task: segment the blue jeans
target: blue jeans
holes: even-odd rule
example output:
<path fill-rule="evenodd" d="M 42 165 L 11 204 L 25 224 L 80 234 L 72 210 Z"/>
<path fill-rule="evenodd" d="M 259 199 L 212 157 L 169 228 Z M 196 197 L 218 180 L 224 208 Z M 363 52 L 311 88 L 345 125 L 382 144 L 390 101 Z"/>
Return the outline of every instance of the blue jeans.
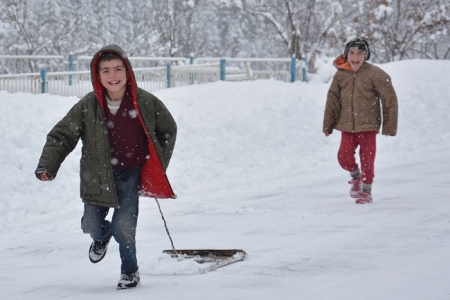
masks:
<path fill-rule="evenodd" d="M 113 236 L 119 245 L 119 250 L 122 263 L 121 268 L 121 273 L 132 273 L 138 270 L 135 240 L 136 230 L 139 208 L 140 174 L 141 170 L 141 166 L 125 169 L 127 170 L 113 171 L 116 192 L 119 203 L 119 208 L 114 208 L 114 212 L 111 222 L 105 219 L 109 212 L 110 208 L 89 204 L 85 204 L 84 209 L 84 214 L 81 220 L 81 227 L 84 233 L 88 233 L 96 241 L 104 241 Z"/>

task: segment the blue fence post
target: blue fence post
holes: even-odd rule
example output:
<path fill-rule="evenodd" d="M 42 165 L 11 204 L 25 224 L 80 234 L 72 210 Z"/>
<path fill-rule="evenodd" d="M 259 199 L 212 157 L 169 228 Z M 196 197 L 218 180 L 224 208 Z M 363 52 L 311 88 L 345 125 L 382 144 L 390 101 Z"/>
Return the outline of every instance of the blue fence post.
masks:
<path fill-rule="evenodd" d="M 166 84 L 167 88 L 170 88 L 171 86 L 171 79 L 172 75 L 171 72 L 171 63 L 167 63 L 166 69 L 167 71 L 166 70 L 167 76 L 167 80 Z"/>
<path fill-rule="evenodd" d="M 190 85 L 193 85 L 194 83 L 194 74 L 192 73 L 189 74 Z M 192 54 L 190 57 L 190 65 L 193 65 L 194 61 L 194 58 Z"/>
<path fill-rule="evenodd" d="M 302 69 L 302 82 L 306 82 L 307 80 L 306 65 L 307 63 L 306 58 L 304 55 L 302 59 L 303 60 Z"/>
<path fill-rule="evenodd" d="M 73 71 L 73 54 L 69 54 L 68 61 L 68 71 L 71 72 Z M 68 83 L 70 87 L 72 84 L 72 75 L 69 75 L 69 81 Z"/>
<path fill-rule="evenodd" d="M 297 67 L 296 60 L 295 56 L 292 56 L 291 59 L 291 82 L 296 82 L 297 78 Z"/>
<path fill-rule="evenodd" d="M 226 60 L 224 59 L 220 59 L 220 79 L 221 81 L 225 81 L 226 80 L 225 76 L 226 78 Z"/>
<path fill-rule="evenodd" d="M 42 68 L 40 72 L 42 82 L 41 87 L 41 92 L 42 94 L 47 92 L 47 74 L 46 69 Z"/>

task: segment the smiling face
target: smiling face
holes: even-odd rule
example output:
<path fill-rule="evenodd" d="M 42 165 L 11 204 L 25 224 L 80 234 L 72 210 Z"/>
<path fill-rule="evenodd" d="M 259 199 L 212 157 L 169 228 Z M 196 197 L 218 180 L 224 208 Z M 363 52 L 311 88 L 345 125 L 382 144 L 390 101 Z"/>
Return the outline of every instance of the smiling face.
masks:
<path fill-rule="evenodd" d="M 127 71 L 123 61 L 119 58 L 116 59 L 100 61 L 98 71 L 99 69 L 99 79 L 103 86 L 106 88 L 108 97 L 112 100 L 122 100 L 124 94 L 126 90 L 127 76 Z"/>
<path fill-rule="evenodd" d="M 363 64 L 365 60 L 365 51 L 360 50 L 357 48 L 353 47 L 349 49 L 347 59 L 352 69 L 356 74 Z"/>

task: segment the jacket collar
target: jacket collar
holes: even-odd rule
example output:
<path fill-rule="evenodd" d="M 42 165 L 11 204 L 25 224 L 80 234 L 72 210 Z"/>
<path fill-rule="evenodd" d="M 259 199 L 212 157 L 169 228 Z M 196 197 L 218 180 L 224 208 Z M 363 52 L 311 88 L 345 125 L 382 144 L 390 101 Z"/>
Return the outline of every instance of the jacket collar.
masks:
<path fill-rule="evenodd" d="M 346 60 L 344 55 L 342 54 L 336 58 L 333 62 L 333 65 L 339 70 L 345 70 L 355 73 L 351 67 L 349 62 Z M 365 61 L 358 72 L 363 71 L 367 65 L 367 64 Z"/>

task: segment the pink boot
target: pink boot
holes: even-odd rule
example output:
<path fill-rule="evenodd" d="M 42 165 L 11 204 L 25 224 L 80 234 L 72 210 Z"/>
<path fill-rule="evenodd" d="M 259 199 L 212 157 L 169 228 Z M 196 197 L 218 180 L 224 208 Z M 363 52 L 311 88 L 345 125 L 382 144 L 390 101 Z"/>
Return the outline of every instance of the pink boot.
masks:
<path fill-rule="evenodd" d="M 362 191 L 357 198 L 356 202 L 357 204 L 361 204 L 372 203 L 372 198 L 371 193 L 366 191 Z"/>
<path fill-rule="evenodd" d="M 361 192 L 361 186 L 362 180 L 361 182 L 360 178 L 354 178 L 347 183 L 351 184 L 350 195 L 353 198 L 358 198 Z"/>

